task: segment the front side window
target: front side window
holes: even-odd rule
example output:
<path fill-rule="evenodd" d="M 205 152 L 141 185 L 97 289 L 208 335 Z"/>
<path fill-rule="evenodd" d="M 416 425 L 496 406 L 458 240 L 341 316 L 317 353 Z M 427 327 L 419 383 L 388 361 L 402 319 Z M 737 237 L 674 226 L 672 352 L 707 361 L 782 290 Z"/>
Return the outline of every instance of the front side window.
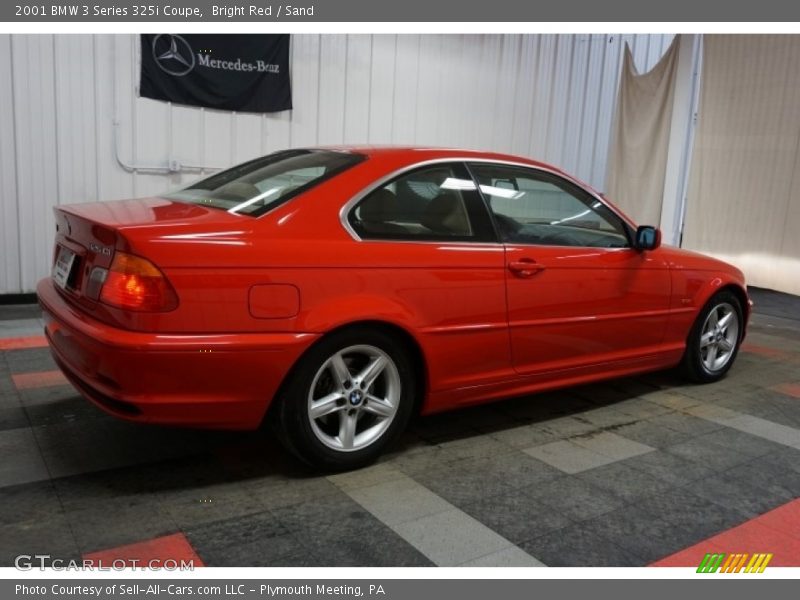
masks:
<path fill-rule="evenodd" d="M 621 219 L 602 203 L 587 192 L 556 176 L 543 172 L 519 167 L 473 163 L 470 167 L 490 208 L 500 237 L 504 242 L 545 245 L 593 247 L 629 247 L 627 230 Z"/>
<path fill-rule="evenodd" d="M 213 175 L 178 191 L 165 195 L 166 198 L 225 210 L 232 213 L 258 216 L 365 159 L 362 155 L 351 153 L 322 150 L 290 150 L 273 154 L 250 161 Z"/>
<path fill-rule="evenodd" d="M 423 167 L 402 175 L 366 195 L 348 215 L 348 222 L 355 232 L 363 239 L 431 240 L 438 241 L 487 241 L 492 239 L 492 232 L 475 184 L 462 164 L 439 164 L 433 166 Z"/>

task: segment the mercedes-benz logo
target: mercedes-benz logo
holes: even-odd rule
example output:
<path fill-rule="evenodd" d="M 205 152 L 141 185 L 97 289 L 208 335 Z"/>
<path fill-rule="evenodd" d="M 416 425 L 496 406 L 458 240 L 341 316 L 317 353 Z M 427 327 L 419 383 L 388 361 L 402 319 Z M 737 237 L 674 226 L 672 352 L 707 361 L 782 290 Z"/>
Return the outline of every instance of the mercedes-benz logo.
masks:
<path fill-rule="evenodd" d="M 191 72 L 195 65 L 195 58 L 191 47 L 187 41 L 179 35 L 167 34 L 159 34 L 154 39 L 152 45 L 152 52 L 155 63 L 165 72 L 174 76 L 183 76 Z"/>

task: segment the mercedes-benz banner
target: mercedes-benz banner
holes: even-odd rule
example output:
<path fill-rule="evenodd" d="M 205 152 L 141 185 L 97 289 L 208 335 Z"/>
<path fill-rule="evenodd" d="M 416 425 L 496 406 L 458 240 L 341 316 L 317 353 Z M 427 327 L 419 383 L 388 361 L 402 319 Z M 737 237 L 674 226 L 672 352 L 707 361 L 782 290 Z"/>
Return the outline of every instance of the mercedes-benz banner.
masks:
<path fill-rule="evenodd" d="M 289 48 L 290 38 L 289 34 L 235 35 L 207 34 L 142 34 L 141 39 L 141 67 L 140 96 L 181 104 L 244 112 L 276 112 L 292 108 L 289 68 Z"/>

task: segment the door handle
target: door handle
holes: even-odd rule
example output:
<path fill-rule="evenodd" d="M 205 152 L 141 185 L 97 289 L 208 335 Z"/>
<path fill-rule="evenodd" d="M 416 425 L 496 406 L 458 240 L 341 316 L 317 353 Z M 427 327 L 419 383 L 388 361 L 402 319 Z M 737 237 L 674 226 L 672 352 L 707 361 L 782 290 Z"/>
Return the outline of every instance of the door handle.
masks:
<path fill-rule="evenodd" d="M 520 277 L 526 278 L 531 277 L 543 270 L 545 266 L 536 262 L 532 259 L 526 258 L 522 258 L 518 260 L 509 262 L 508 267 L 511 272 Z"/>

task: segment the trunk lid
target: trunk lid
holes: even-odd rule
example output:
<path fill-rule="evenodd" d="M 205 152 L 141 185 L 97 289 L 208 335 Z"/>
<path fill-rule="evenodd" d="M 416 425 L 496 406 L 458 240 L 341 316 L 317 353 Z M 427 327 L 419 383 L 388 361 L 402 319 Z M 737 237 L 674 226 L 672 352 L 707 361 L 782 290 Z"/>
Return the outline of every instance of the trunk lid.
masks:
<path fill-rule="evenodd" d="M 171 261 L 165 256 L 152 256 L 153 242 L 208 236 L 214 237 L 219 233 L 245 234 L 243 224 L 249 218 L 202 206 L 153 197 L 138 199 L 66 205 L 55 208 L 56 228 L 56 241 L 53 259 L 53 279 L 57 286 L 69 297 L 91 310 L 96 305 L 102 285 L 97 268 L 108 269 L 117 250 L 133 253 L 146 248 L 142 254 L 160 266 Z"/>

